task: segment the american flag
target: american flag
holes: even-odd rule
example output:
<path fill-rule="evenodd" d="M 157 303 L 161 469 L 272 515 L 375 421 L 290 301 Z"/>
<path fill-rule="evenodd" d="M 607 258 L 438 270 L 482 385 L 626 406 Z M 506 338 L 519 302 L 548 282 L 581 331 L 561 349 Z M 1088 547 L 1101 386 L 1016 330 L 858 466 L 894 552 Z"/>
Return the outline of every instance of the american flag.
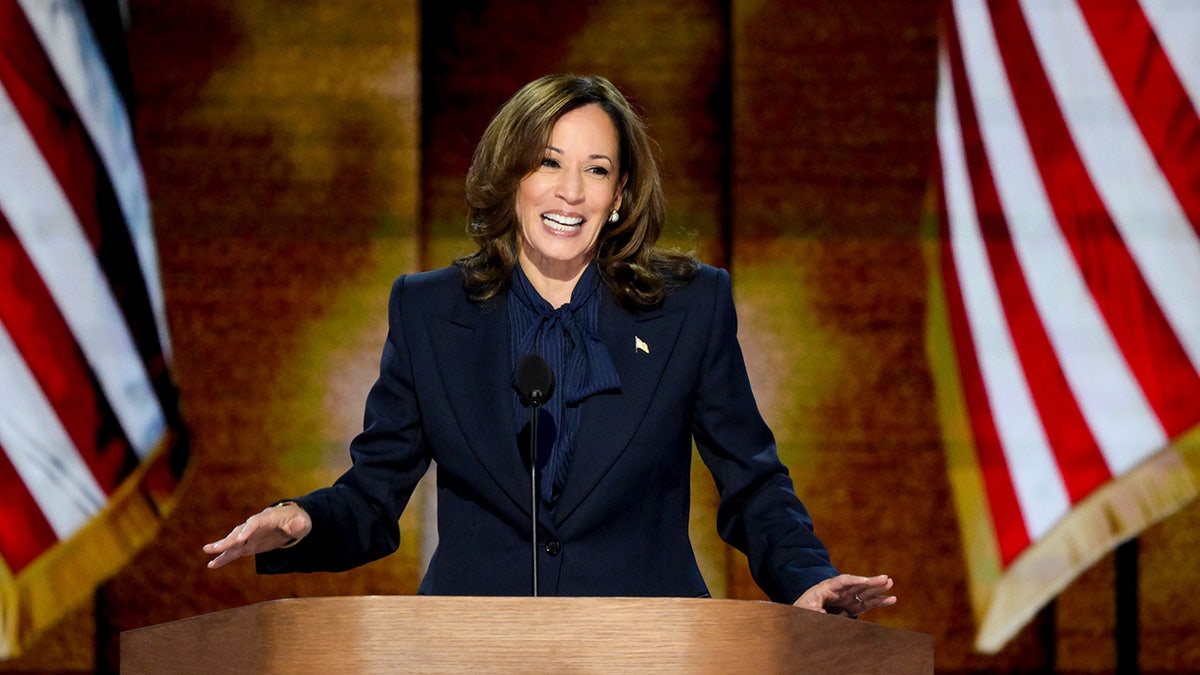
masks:
<path fill-rule="evenodd" d="M 937 285 L 930 331 L 951 475 L 970 572 L 979 651 L 996 652 L 1074 578 L 1116 546 L 1179 509 L 1197 495 L 1197 477 L 1187 463 L 1200 455 L 1200 97 L 1200 3 L 1165 0 L 955 0 L 944 3 L 937 114 L 941 208 Z"/>
<path fill-rule="evenodd" d="M 122 58 L 120 6 L 96 1 L 86 7 L 75 0 L 0 0 L 0 597 L 0 659 L 16 655 L 62 615 L 83 603 L 151 537 L 173 500 L 188 459 L 169 366 L 170 346 L 147 196 L 118 69 L 108 67 Z"/>

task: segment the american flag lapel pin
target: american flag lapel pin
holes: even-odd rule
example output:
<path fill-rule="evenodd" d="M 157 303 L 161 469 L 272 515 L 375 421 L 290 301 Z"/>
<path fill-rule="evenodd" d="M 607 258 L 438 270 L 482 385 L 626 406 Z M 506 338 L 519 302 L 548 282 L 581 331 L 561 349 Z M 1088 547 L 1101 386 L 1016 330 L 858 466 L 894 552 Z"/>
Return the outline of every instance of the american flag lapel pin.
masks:
<path fill-rule="evenodd" d="M 639 337 L 635 335 L 635 351 L 641 351 L 647 354 L 651 353 L 650 352 L 648 344 Z"/>

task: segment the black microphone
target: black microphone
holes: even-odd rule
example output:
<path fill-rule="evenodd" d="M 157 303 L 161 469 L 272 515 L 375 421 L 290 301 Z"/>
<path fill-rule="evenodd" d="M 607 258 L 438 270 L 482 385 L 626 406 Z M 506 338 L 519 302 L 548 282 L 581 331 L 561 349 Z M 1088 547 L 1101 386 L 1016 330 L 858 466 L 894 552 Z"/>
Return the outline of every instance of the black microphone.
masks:
<path fill-rule="evenodd" d="M 540 407 L 549 399 L 553 392 L 555 381 L 554 373 L 544 358 L 536 354 L 527 354 L 520 359 L 517 365 L 515 377 L 516 387 L 523 403 L 532 407 L 529 442 L 531 490 L 530 495 L 531 522 L 532 596 L 538 598 L 538 508 L 537 467 L 538 419 L 540 415 Z"/>
<path fill-rule="evenodd" d="M 552 395 L 555 383 L 555 376 L 548 363 L 538 354 L 528 354 L 521 358 L 516 367 L 516 386 L 524 404 L 537 407 L 545 403 Z"/>

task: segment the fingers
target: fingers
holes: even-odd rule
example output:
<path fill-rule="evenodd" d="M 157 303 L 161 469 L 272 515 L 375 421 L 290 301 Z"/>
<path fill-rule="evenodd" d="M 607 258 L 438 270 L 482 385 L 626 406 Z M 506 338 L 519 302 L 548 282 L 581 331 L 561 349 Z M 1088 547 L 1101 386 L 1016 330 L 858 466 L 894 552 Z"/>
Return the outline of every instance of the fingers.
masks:
<path fill-rule="evenodd" d="M 235 527 L 223 538 L 214 542 L 204 545 L 203 549 L 207 552 L 218 552 L 226 550 L 231 546 L 238 542 L 241 534 L 256 516 L 252 516 L 244 522 Z"/>
<path fill-rule="evenodd" d="M 898 601 L 895 596 L 888 594 L 894 585 L 894 581 L 886 575 L 879 575 L 872 577 L 859 577 L 843 589 L 838 605 L 851 616 L 856 616 L 876 608 L 894 605 Z"/>
<path fill-rule="evenodd" d="M 232 530 L 224 538 L 201 547 L 206 554 L 215 555 L 206 565 L 210 569 L 220 568 L 242 557 L 253 555 L 293 544 L 311 531 L 311 519 L 303 509 L 293 502 L 286 502 L 269 508 L 252 516 Z"/>
<path fill-rule="evenodd" d="M 254 516 L 236 527 L 223 539 L 204 545 L 202 550 L 207 554 L 216 556 L 206 565 L 210 569 L 218 569 L 245 555 L 244 533 L 253 520 Z"/>
<path fill-rule="evenodd" d="M 885 587 L 890 588 L 893 582 L 888 575 L 882 574 L 870 577 L 848 574 L 842 574 L 832 580 L 838 581 L 842 589 L 855 589 L 859 592 L 872 589 Z"/>
<path fill-rule="evenodd" d="M 853 599 L 854 603 L 849 606 L 850 611 L 854 614 L 861 614 L 872 609 L 896 604 L 897 600 L 896 596 L 886 594 L 881 592 L 873 595 L 869 593 L 859 594 L 855 594 Z"/>
<path fill-rule="evenodd" d="M 243 556 L 241 554 L 227 551 L 210 560 L 207 564 L 208 569 L 217 569 L 226 565 Z"/>
<path fill-rule="evenodd" d="M 867 577 L 847 574 L 843 574 L 819 583 L 806 591 L 794 604 L 805 609 L 847 616 L 858 616 L 872 609 L 896 604 L 897 599 L 889 593 L 895 582 L 886 575 Z"/>

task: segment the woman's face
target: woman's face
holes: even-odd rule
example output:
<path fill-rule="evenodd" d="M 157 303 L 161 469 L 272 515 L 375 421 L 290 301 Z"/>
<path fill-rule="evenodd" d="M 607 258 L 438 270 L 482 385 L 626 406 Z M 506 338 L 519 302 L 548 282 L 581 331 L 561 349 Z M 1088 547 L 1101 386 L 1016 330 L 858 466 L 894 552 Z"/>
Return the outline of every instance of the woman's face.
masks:
<path fill-rule="evenodd" d="M 541 275 L 560 280 L 575 279 L 595 256 L 598 237 L 611 212 L 619 207 L 622 182 L 618 174 L 619 165 L 617 132 L 608 116 L 599 105 L 589 104 L 566 113 L 554 125 L 540 166 L 520 181 L 516 197 L 516 210 L 521 232 L 519 255 L 523 263 L 531 263 Z"/>

